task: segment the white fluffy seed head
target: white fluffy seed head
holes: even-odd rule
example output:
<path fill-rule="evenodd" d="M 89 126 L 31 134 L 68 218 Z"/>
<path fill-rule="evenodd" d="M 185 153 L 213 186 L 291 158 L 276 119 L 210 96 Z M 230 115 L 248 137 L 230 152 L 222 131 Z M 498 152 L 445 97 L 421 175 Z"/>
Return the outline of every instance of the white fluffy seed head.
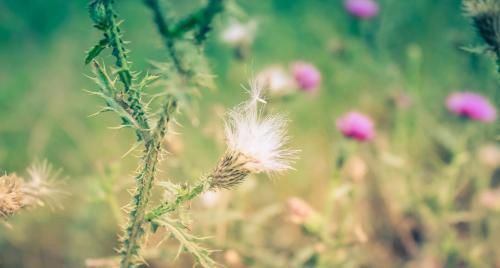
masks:
<path fill-rule="evenodd" d="M 233 152 L 238 152 L 250 159 L 244 164 L 244 168 L 256 173 L 262 172 L 271 173 L 279 173 L 291 169 L 291 164 L 297 152 L 286 148 L 287 143 L 289 139 L 286 133 L 287 124 L 287 120 L 284 116 L 277 114 L 267 115 L 263 115 L 262 110 L 258 107 L 266 102 L 261 98 L 262 88 L 257 81 L 251 81 L 249 91 L 250 99 L 246 102 L 236 107 L 229 112 L 225 127 L 225 134 L 229 150 Z"/>

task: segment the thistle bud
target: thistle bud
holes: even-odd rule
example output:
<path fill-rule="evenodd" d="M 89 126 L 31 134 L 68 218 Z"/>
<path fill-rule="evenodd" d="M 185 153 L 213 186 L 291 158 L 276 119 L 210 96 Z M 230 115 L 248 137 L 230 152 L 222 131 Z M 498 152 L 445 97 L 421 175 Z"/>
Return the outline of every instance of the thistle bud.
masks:
<path fill-rule="evenodd" d="M 211 188 L 230 188 L 235 186 L 241 183 L 250 172 L 250 171 L 246 166 L 247 162 L 251 162 L 251 159 L 239 152 L 230 151 L 226 152 L 213 172 L 210 177 L 211 179 Z"/>
<path fill-rule="evenodd" d="M 89 11 L 90 17 L 94 23 L 98 26 L 103 26 L 106 22 L 106 11 L 104 3 L 100 0 L 93 0 L 89 5 Z"/>

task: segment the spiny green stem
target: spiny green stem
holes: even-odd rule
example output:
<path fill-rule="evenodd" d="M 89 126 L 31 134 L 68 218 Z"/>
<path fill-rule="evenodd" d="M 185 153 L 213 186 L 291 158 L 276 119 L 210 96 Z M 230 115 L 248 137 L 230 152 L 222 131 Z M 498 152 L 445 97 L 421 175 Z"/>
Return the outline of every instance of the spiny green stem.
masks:
<path fill-rule="evenodd" d="M 170 202 L 166 202 L 154 208 L 146 214 L 145 221 L 151 222 L 166 214 L 174 211 L 178 209 L 184 203 L 193 199 L 205 191 L 210 187 L 210 178 L 208 178 L 203 180 L 199 183 L 193 187 L 182 193 L 177 195 L 174 201 Z"/>
<path fill-rule="evenodd" d="M 89 53 L 86 62 L 97 56 L 103 50 L 109 46 L 112 50 L 112 54 L 115 58 L 115 62 L 119 79 L 123 86 L 123 91 L 119 92 L 115 91 L 115 97 L 124 108 L 128 110 L 139 124 L 142 130 L 146 130 L 150 129 L 148 120 L 145 114 L 144 108 L 141 102 L 141 92 L 133 87 L 133 75 L 127 59 L 127 53 L 119 26 L 119 22 L 117 22 L 117 16 L 113 8 L 114 0 L 94 0 L 90 5 L 90 15 L 95 23 L 95 27 L 104 32 L 104 39 L 100 40 L 98 45 Z M 145 138 L 139 132 L 138 130 L 137 135 L 139 139 Z"/>
<path fill-rule="evenodd" d="M 160 118 L 152 136 L 152 141 L 146 144 L 144 160 L 143 161 L 143 167 L 136 178 L 137 187 L 133 198 L 132 209 L 129 214 L 129 222 L 125 232 L 125 236 L 122 241 L 123 246 L 120 252 L 122 256 L 121 267 L 124 268 L 134 267 L 135 258 L 139 254 L 140 246 L 140 241 L 144 232 L 143 227 L 146 210 L 151 196 L 151 192 L 154 182 L 156 171 L 156 167 L 159 161 L 159 156 L 162 142 L 166 132 L 166 125 L 170 120 L 170 116 L 176 108 L 176 101 L 168 101 L 164 108 L 163 114 Z"/>
<path fill-rule="evenodd" d="M 203 41 L 210 30 L 212 21 L 216 14 L 220 13 L 223 9 L 223 0 L 210 0 L 206 6 L 199 10 L 182 19 L 172 27 L 169 26 L 168 20 L 162 11 L 158 0 L 144 0 L 145 5 L 150 8 L 154 16 L 154 21 L 160 34 L 164 40 L 166 48 L 178 73 L 189 78 L 192 76 L 192 72 L 184 67 L 175 47 L 175 41 L 182 37 L 186 33 L 198 27 L 198 31 L 195 36 L 199 44 Z"/>
<path fill-rule="evenodd" d="M 129 214 L 129 222 L 125 232 L 125 236 L 122 241 L 123 245 L 120 254 L 122 255 L 121 264 L 121 268 L 126 268 L 133 267 L 135 260 L 134 258 L 139 254 L 140 244 L 140 240 L 144 232 L 143 227 L 144 214 L 151 195 L 151 189 L 153 184 L 159 153 L 158 144 L 152 142 L 148 147 L 145 153 L 145 157 L 142 170 L 140 170 L 139 174 L 136 178 L 137 188 L 134 194 L 133 201 L 133 207 Z"/>
<path fill-rule="evenodd" d="M 116 20 L 117 16 L 112 7 L 114 0 L 103 0 L 104 5 L 106 14 L 108 28 L 106 29 L 105 36 L 113 49 L 113 54 L 116 60 L 116 65 L 119 69 L 118 68 L 118 72 L 121 82 L 123 83 L 125 92 L 129 92 L 131 88 L 132 84 L 132 76 L 127 58 L 127 53 L 125 48 L 123 44 L 124 43 L 121 37 L 121 31 Z"/>

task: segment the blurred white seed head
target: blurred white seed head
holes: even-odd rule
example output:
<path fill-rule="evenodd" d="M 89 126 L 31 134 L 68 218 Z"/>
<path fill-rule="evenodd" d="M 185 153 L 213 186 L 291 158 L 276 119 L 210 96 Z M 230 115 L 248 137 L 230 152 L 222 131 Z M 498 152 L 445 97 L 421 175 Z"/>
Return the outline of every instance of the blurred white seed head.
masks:
<path fill-rule="evenodd" d="M 33 205 L 35 203 L 40 206 L 47 204 L 47 202 L 54 201 L 60 195 L 65 193 L 59 189 L 56 184 L 58 183 L 60 175 L 60 171 L 54 171 L 52 167 L 48 162 L 44 161 L 45 162 L 37 163 L 33 164 L 28 170 L 28 177 L 23 188 L 26 195 L 31 197 Z M 51 202 L 51 204 L 55 204 L 55 202 Z"/>
<path fill-rule="evenodd" d="M 241 104 L 230 111 L 225 123 L 225 136 L 228 148 L 212 175 L 214 187 L 220 187 L 227 188 L 237 184 L 241 183 L 246 176 L 251 173 L 259 173 L 264 172 L 268 174 L 280 173 L 292 169 L 291 165 L 296 154 L 296 151 L 288 149 L 286 146 L 289 139 L 286 133 L 287 124 L 287 120 L 284 116 L 275 114 L 269 115 L 264 115 L 260 106 L 266 102 L 261 98 L 262 88 L 257 81 L 251 81 L 249 90 L 250 98 L 247 102 Z"/>
<path fill-rule="evenodd" d="M 284 67 L 280 66 L 273 65 L 268 67 L 264 69 L 258 73 L 256 78 L 259 84 L 266 88 L 270 96 L 278 96 L 276 97 L 287 95 L 292 93 L 296 87 L 294 79 L 291 76 L 285 69 Z"/>
<path fill-rule="evenodd" d="M 237 46 L 243 45 L 247 45 L 252 43 L 254 39 L 257 27 L 256 21 L 250 21 L 246 23 L 241 23 L 236 21 L 232 21 L 229 25 L 222 33 L 221 37 L 222 41 L 230 45 Z"/>
<path fill-rule="evenodd" d="M 216 206 L 219 202 L 221 198 L 221 194 L 220 192 L 212 191 L 207 191 L 202 194 L 200 198 L 201 200 L 202 205 L 207 208 L 212 208 Z"/>

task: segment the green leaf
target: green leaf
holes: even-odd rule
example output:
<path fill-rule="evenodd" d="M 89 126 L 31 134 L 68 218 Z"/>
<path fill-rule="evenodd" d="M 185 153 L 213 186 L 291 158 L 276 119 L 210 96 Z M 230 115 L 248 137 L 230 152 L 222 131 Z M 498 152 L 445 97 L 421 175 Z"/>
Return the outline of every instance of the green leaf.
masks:
<path fill-rule="evenodd" d="M 93 47 L 87 54 L 87 56 L 85 59 L 85 64 L 88 64 L 99 55 L 102 51 L 108 47 L 109 43 L 108 39 L 107 38 L 103 38 L 105 39 L 100 40 L 98 44 Z"/>

